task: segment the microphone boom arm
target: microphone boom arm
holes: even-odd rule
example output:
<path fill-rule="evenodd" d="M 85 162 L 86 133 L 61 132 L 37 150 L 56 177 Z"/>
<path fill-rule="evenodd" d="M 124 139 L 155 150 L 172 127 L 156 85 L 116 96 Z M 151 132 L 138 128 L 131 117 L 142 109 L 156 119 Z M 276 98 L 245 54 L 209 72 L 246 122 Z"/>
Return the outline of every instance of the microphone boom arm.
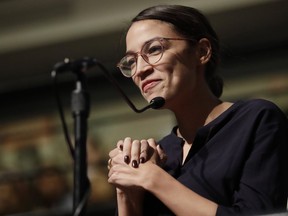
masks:
<path fill-rule="evenodd" d="M 155 109 L 161 108 L 165 103 L 165 99 L 161 97 L 157 97 L 152 99 L 148 105 L 141 109 L 137 109 L 136 107 L 122 89 L 116 80 L 111 74 L 104 66 L 103 64 L 102 64 L 94 58 L 86 57 L 83 58 L 75 61 L 71 61 L 67 58 L 62 62 L 55 64 L 54 69 L 52 72 L 52 77 L 54 73 L 54 77 L 55 76 L 57 72 L 71 71 L 75 73 L 76 73 L 77 76 L 82 76 L 77 73 L 82 73 L 94 67 L 98 66 L 102 71 L 106 77 L 113 85 L 119 92 L 129 106 L 133 111 L 137 113 L 141 113 L 150 108 Z"/>

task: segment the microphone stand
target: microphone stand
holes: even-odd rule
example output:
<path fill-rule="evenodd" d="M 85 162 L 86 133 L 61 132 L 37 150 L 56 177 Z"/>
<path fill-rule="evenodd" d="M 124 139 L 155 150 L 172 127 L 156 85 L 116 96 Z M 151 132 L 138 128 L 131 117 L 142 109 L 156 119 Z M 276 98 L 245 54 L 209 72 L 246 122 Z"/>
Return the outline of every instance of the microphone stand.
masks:
<path fill-rule="evenodd" d="M 74 89 L 71 96 L 71 105 L 74 122 L 74 133 L 75 143 L 74 150 L 70 140 L 59 96 L 57 92 L 57 88 L 55 88 L 57 102 L 61 119 L 66 140 L 72 156 L 74 160 L 74 180 L 73 203 L 73 209 L 74 213 L 73 216 L 84 216 L 86 212 L 87 202 L 90 190 L 90 184 L 87 173 L 87 151 L 86 147 L 87 133 L 87 119 L 89 115 L 90 107 L 90 100 L 88 92 L 86 89 L 86 82 L 85 71 L 94 66 L 99 66 L 107 77 L 120 93 L 133 111 L 137 113 L 141 113 L 150 108 L 157 109 L 162 107 L 165 103 L 165 99 L 161 97 L 156 97 L 152 99 L 148 105 L 141 109 L 137 109 L 129 98 L 121 88 L 113 77 L 103 65 L 95 59 L 87 57 L 76 61 L 71 61 L 65 58 L 64 62 L 60 62 L 55 65 L 51 74 L 56 87 L 56 79 L 57 73 L 61 73 L 67 71 L 71 71 L 76 74 L 77 78 L 75 91 Z"/>
<path fill-rule="evenodd" d="M 90 107 L 89 95 L 86 90 L 86 86 L 84 73 L 77 73 L 76 87 L 71 96 L 71 105 L 74 121 L 74 134 L 75 138 L 74 157 L 74 186 L 73 203 L 73 207 L 74 215 L 81 216 L 85 215 L 86 211 L 86 201 L 85 196 L 88 190 L 89 186 L 89 182 L 87 174 L 87 154 L 86 150 L 87 130 L 87 119 L 89 115 L 89 105 Z"/>

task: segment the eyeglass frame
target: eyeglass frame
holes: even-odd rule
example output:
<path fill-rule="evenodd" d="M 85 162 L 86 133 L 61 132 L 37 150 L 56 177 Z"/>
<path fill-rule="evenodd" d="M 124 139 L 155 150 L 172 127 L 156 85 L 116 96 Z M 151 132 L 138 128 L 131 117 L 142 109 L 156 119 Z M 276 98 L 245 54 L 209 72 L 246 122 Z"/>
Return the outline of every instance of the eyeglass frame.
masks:
<path fill-rule="evenodd" d="M 124 76 L 130 78 L 134 76 L 132 75 L 135 75 L 137 68 L 137 61 L 139 56 L 141 56 L 145 62 L 151 66 L 155 66 L 155 64 L 159 62 L 162 58 L 165 51 L 163 43 L 163 40 L 169 41 L 170 40 L 185 40 L 192 41 L 196 42 L 197 40 L 196 39 L 188 38 L 178 38 L 160 37 L 155 37 L 145 42 L 142 46 L 140 51 L 136 52 L 126 53 L 126 55 L 121 59 L 117 65 L 117 66 L 121 72 Z M 149 59 L 147 55 L 148 54 L 142 53 L 143 49 L 146 45 L 146 44 L 154 42 L 155 41 L 159 41 L 162 47 L 161 55 L 159 59 L 154 63 L 153 64 L 147 61 Z M 128 75 L 122 71 L 121 66 L 121 62 L 129 55 L 134 55 L 136 61 L 135 62 L 136 66 L 136 70 L 132 73 L 132 71 L 130 68 L 131 72 L 131 75 Z"/>

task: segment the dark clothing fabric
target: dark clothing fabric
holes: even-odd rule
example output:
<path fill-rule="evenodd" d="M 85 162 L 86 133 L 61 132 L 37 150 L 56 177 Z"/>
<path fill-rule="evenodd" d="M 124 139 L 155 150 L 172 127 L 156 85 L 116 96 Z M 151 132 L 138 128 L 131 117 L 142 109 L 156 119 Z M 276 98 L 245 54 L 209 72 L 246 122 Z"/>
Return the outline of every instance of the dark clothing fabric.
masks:
<path fill-rule="evenodd" d="M 277 106 L 270 102 L 262 99 L 257 100 L 239 101 L 234 104 L 217 118 L 208 124 L 200 128 L 197 133 L 192 146 L 183 165 L 181 164 L 182 158 L 182 146 L 184 141 L 176 135 L 176 126 L 170 134 L 162 139 L 159 143 L 169 158 L 163 168 L 175 178 L 184 185 L 200 195 L 217 203 L 219 206 L 217 210 L 217 216 L 246 215 L 251 215 L 283 211 L 286 210 L 288 183 L 288 122 L 286 117 Z M 145 215 L 173 215 L 173 213 L 156 198 L 152 194 L 147 194 L 144 205 Z"/>

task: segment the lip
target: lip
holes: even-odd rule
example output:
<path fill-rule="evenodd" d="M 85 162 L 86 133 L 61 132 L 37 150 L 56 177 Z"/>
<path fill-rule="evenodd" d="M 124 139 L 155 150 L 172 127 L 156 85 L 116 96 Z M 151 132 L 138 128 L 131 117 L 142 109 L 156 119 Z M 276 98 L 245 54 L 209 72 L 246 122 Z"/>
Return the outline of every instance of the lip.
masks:
<path fill-rule="evenodd" d="M 143 92 L 146 92 L 157 85 L 158 84 L 160 80 L 158 79 L 149 79 L 151 80 L 147 80 L 142 83 L 141 88 Z"/>

